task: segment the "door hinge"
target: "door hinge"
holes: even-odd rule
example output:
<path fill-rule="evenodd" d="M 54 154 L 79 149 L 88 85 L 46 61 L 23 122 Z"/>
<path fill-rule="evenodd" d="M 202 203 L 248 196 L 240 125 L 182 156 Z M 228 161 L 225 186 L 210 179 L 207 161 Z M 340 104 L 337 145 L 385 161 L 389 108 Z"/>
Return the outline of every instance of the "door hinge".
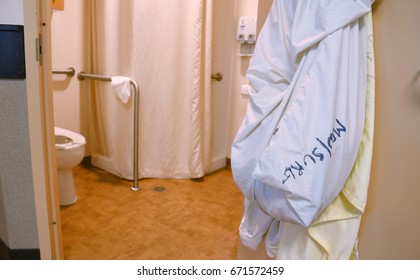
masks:
<path fill-rule="evenodd" d="M 41 35 L 40 33 L 37 39 L 36 37 L 36 59 L 39 63 L 41 67 L 42 65 L 42 42 Z"/>

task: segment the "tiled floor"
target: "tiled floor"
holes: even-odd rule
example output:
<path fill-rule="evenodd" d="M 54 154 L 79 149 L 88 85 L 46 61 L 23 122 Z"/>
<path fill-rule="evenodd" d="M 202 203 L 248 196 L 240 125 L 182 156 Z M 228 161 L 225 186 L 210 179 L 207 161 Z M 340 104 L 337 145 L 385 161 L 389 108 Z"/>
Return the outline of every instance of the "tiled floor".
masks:
<path fill-rule="evenodd" d="M 216 259 L 236 259 L 238 246 L 238 227 L 242 216 L 243 206 L 243 196 L 233 182 L 230 168 L 226 168 L 204 177 L 203 181 L 195 181 L 187 179 L 143 179 L 139 184 L 142 189 L 137 193 L 130 190 L 132 183 L 85 164 L 75 168 L 75 183 L 79 198 L 78 202 L 71 206 L 61 208 L 63 241 L 65 259 L 129 260 L 134 259 L 167 260 L 181 259 L 205 260 Z M 156 191 L 156 187 L 164 187 L 163 191 Z"/>

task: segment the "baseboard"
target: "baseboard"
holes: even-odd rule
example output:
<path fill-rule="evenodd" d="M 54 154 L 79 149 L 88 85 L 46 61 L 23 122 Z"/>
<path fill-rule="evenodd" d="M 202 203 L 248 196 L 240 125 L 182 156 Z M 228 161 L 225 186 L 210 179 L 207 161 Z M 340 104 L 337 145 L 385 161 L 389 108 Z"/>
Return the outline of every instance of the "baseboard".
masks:
<path fill-rule="evenodd" d="M 0 238 L 0 259 L 5 260 L 39 260 L 41 259 L 40 254 L 40 250 L 38 249 L 10 249 Z"/>
<path fill-rule="evenodd" d="M 219 170 L 225 167 L 226 167 L 226 157 L 224 156 L 213 156 L 212 161 L 212 166 L 209 172 L 210 173 L 214 172 L 215 171 Z"/>

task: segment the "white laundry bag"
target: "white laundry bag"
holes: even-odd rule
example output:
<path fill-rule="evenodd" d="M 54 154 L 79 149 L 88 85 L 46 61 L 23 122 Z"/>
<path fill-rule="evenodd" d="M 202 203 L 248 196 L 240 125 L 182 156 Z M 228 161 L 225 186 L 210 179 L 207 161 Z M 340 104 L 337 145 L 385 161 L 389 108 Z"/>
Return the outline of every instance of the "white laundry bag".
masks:
<path fill-rule="evenodd" d="M 361 17 L 370 11 L 372 1 L 324 1 L 320 0 L 304 1 L 276 0 L 273 5 L 268 18 L 260 34 L 254 54 L 247 75 L 250 82 L 250 97 L 245 117 L 232 146 L 231 162 L 234 180 L 248 200 L 258 206 L 260 210 L 276 220 L 290 222 L 308 227 L 312 222 L 333 200 L 340 192 L 354 164 L 361 141 L 364 128 L 366 93 L 366 25 Z"/>

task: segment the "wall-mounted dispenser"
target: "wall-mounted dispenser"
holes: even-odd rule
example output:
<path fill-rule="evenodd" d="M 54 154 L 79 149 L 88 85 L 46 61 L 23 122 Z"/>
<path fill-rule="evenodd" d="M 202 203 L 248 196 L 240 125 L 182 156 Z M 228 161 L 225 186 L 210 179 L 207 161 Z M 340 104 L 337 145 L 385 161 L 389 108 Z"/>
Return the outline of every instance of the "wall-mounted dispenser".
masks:
<path fill-rule="evenodd" d="M 241 44 L 240 49 L 240 55 L 243 56 L 251 56 L 254 50 L 256 41 L 256 17 L 254 16 L 241 16 L 238 23 L 237 38 L 238 42 Z"/>

